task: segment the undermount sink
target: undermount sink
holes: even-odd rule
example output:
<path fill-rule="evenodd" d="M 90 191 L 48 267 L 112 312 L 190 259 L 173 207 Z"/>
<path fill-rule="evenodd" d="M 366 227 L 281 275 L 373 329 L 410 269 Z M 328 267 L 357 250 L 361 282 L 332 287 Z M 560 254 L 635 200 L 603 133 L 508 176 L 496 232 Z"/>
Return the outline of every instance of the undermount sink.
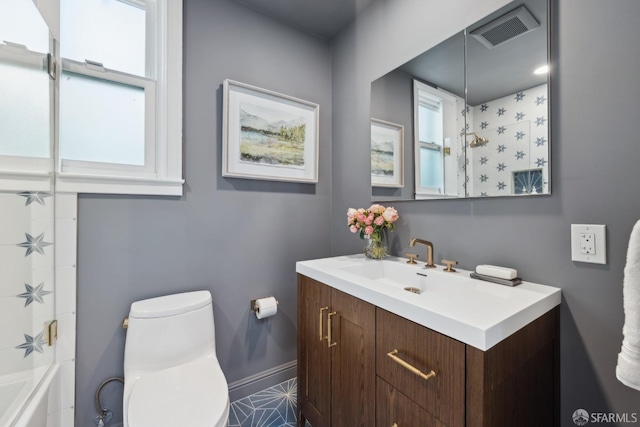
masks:
<path fill-rule="evenodd" d="M 295 268 L 297 272 L 406 318 L 482 350 L 486 350 L 561 303 L 561 292 L 559 288 L 526 282 L 514 287 L 510 287 L 469 278 L 469 272 L 458 268 L 456 272 L 444 272 L 442 266 L 426 269 L 424 263 L 407 264 L 405 258 L 389 257 L 382 260 L 373 260 L 360 255 L 352 255 L 298 262 Z M 408 292 L 405 288 L 414 288 L 420 292 Z"/>

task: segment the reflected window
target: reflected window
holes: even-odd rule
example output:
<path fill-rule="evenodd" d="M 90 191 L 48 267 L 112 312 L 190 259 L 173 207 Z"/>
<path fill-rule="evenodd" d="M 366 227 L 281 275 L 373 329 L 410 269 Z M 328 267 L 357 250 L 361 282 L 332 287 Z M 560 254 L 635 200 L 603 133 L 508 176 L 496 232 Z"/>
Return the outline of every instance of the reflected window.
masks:
<path fill-rule="evenodd" d="M 449 187 L 455 188 L 455 186 L 447 183 L 445 168 L 446 157 L 451 155 L 451 141 L 456 139 L 457 121 L 455 112 L 456 106 L 456 100 L 454 96 L 440 89 L 434 88 L 414 79 L 414 131 L 416 138 L 415 144 L 416 156 L 416 197 L 425 197 L 446 195 Z"/>

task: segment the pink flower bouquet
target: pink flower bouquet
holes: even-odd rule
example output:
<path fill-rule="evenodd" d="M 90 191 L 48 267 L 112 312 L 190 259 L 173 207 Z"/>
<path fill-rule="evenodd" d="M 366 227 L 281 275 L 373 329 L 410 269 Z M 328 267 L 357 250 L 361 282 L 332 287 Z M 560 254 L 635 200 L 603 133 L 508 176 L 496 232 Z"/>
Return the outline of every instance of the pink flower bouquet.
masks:
<path fill-rule="evenodd" d="M 386 254 L 386 248 L 382 242 L 384 229 L 393 231 L 397 220 L 399 216 L 395 208 L 391 207 L 385 207 L 378 204 L 374 204 L 367 209 L 359 209 L 349 208 L 347 212 L 348 225 L 351 233 L 359 233 L 362 239 L 367 238 L 370 242 L 365 249 L 365 254 L 370 257 L 375 258 L 383 258 Z"/>

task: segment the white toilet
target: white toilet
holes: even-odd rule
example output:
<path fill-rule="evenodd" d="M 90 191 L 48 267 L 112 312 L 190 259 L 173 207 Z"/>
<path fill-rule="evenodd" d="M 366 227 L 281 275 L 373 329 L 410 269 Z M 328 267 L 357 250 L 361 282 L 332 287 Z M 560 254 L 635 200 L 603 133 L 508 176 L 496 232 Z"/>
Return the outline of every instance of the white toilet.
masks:
<path fill-rule="evenodd" d="M 125 346 L 124 369 L 124 388 L 123 405 L 124 427 L 220 427 L 227 426 L 229 411 L 228 385 L 216 357 L 212 301 L 210 291 L 197 291 L 154 298 L 135 302 L 131 305 Z"/>

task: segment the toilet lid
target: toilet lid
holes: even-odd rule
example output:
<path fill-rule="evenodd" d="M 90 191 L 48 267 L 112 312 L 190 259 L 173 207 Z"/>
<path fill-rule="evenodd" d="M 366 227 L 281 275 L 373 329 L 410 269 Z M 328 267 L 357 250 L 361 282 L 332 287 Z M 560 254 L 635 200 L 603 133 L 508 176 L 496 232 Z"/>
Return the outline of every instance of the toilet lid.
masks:
<path fill-rule="evenodd" d="M 130 427 L 174 427 L 178 426 L 201 427 L 216 427 L 220 425 L 226 425 L 229 405 L 228 394 L 228 387 L 224 376 L 215 357 L 204 357 L 195 361 L 157 372 L 146 374 L 141 377 L 135 382 L 129 399 L 127 419 Z"/>

